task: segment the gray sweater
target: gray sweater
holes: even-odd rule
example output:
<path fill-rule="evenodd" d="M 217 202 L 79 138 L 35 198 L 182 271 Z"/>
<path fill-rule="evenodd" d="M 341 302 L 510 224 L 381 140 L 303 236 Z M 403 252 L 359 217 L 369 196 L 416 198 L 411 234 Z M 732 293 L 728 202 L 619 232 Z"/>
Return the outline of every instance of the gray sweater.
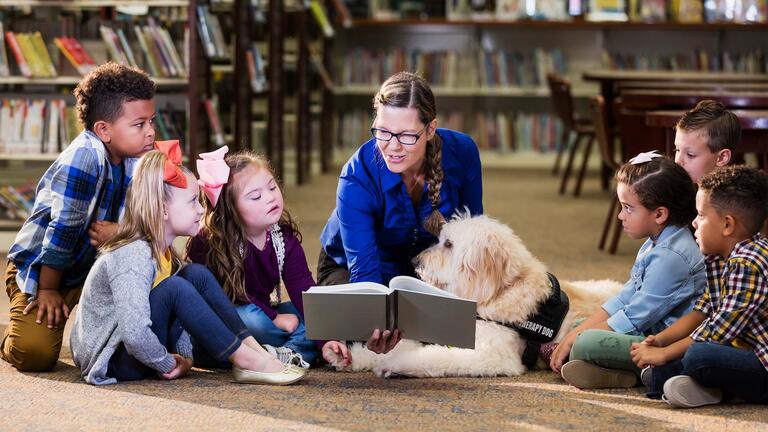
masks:
<path fill-rule="evenodd" d="M 144 241 L 136 241 L 98 257 L 85 282 L 71 334 L 70 344 L 75 365 L 80 369 L 83 377 L 88 383 L 97 385 L 117 383 L 115 379 L 107 376 L 109 361 L 120 343 L 124 344 L 128 353 L 144 364 L 160 372 L 169 372 L 175 365 L 175 361 L 150 328 L 151 319 L 149 296 L 156 271 L 156 265 L 152 257 L 149 244 Z M 177 353 L 191 358 L 192 347 L 188 336 L 185 331 L 177 346 Z"/>

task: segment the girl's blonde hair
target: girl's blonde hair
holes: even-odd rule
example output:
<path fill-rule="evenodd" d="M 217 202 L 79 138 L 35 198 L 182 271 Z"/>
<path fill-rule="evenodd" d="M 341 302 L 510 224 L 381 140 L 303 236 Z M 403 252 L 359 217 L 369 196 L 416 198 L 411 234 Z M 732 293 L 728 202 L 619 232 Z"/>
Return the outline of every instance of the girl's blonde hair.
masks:
<path fill-rule="evenodd" d="M 378 111 L 379 107 L 384 106 L 399 108 L 412 108 L 417 110 L 421 122 L 426 125 L 435 119 L 437 115 L 434 95 L 427 81 L 418 75 L 410 72 L 400 72 L 393 75 L 385 81 L 373 99 L 373 111 Z M 437 237 L 446 219 L 438 209 L 440 198 L 440 192 L 444 174 L 441 163 L 442 151 L 442 141 L 436 132 L 432 139 L 427 142 L 425 159 L 423 170 L 428 189 L 428 195 L 432 205 L 432 212 L 424 221 L 424 228 Z"/>
<path fill-rule="evenodd" d="M 99 249 L 101 253 L 109 252 L 138 240 L 147 241 L 150 245 L 152 256 L 159 269 L 161 265 L 160 258 L 166 253 L 162 248 L 166 241 L 165 237 L 163 213 L 165 203 L 172 199 L 172 186 L 164 183 L 164 167 L 167 160 L 166 155 L 156 149 L 145 154 L 138 163 L 134 171 L 130 185 L 126 194 L 124 215 L 115 236 L 105 242 Z M 172 261 L 176 263 L 181 261 L 171 246 Z M 186 174 L 192 173 L 182 165 L 181 170 Z"/>
<path fill-rule="evenodd" d="M 248 151 L 238 153 L 229 155 L 224 159 L 230 169 L 228 181 L 223 187 L 218 202 L 214 208 L 206 197 L 204 201 L 203 233 L 208 243 L 208 250 L 206 256 L 207 267 L 211 270 L 220 282 L 225 292 L 233 302 L 241 302 L 248 301 L 244 283 L 244 260 L 247 253 L 245 228 L 236 206 L 237 196 L 240 192 L 233 184 L 234 177 L 250 166 L 254 166 L 258 170 L 267 170 L 277 180 L 274 171 L 266 158 Z M 301 235 L 296 224 L 288 211 L 284 209 L 278 224 L 288 228 L 293 231 L 294 235 L 301 241 Z"/>

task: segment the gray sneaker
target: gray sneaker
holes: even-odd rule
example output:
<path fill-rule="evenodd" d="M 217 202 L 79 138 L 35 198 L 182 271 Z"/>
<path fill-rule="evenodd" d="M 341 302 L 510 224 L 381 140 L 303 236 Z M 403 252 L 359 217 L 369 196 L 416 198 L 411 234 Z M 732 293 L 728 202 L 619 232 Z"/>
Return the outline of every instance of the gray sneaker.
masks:
<path fill-rule="evenodd" d="M 718 388 L 705 387 L 700 384 L 690 377 L 685 375 L 679 375 L 673 377 L 666 381 L 663 387 L 663 399 L 673 406 L 683 408 L 692 408 L 720 403 L 722 400 L 722 390 Z"/>
<path fill-rule="evenodd" d="M 270 345 L 263 345 L 266 351 L 283 364 L 290 365 L 294 365 L 307 370 L 310 366 L 308 362 L 304 361 L 303 357 L 298 353 L 291 349 L 286 347 L 274 347 Z"/>
<path fill-rule="evenodd" d="M 648 367 L 643 368 L 640 374 L 640 379 L 642 383 L 646 388 L 646 389 L 650 390 L 651 386 L 652 374 L 652 367 L 650 366 L 646 366 Z"/>
<path fill-rule="evenodd" d="M 562 366 L 561 371 L 562 378 L 571 385 L 580 389 L 613 388 L 627 388 L 634 387 L 637 381 L 636 376 L 633 372 L 615 369 L 610 369 L 601 367 L 583 360 L 571 360 Z"/>

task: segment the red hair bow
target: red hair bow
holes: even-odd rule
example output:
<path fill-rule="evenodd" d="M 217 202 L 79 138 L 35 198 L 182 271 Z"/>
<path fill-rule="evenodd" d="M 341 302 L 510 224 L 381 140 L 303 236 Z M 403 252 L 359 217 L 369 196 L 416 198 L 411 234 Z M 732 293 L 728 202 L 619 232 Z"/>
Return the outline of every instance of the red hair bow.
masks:
<path fill-rule="evenodd" d="M 180 188 L 187 188 L 187 180 L 186 176 L 180 167 L 182 162 L 182 154 L 179 142 L 179 140 L 169 140 L 165 141 L 155 141 L 155 148 L 167 156 L 164 168 L 164 182 L 173 186 Z"/>

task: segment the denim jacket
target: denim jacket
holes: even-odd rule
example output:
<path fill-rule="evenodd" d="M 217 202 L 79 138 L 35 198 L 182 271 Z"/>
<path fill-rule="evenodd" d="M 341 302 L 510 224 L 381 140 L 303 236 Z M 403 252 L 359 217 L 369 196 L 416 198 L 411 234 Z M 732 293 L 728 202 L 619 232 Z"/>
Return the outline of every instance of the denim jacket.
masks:
<path fill-rule="evenodd" d="M 705 260 L 687 226 L 667 226 L 658 237 L 655 246 L 650 238 L 643 244 L 638 253 L 629 279 L 617 296 L 609 300 L 602 306 L 609 316 L 607 323 L 615 332 L 634 335 L 644 335 L 655 334 L 665 329 L 681 317 L 691 311 L 696 300 L 704 291 L 706 284 Z"/>

